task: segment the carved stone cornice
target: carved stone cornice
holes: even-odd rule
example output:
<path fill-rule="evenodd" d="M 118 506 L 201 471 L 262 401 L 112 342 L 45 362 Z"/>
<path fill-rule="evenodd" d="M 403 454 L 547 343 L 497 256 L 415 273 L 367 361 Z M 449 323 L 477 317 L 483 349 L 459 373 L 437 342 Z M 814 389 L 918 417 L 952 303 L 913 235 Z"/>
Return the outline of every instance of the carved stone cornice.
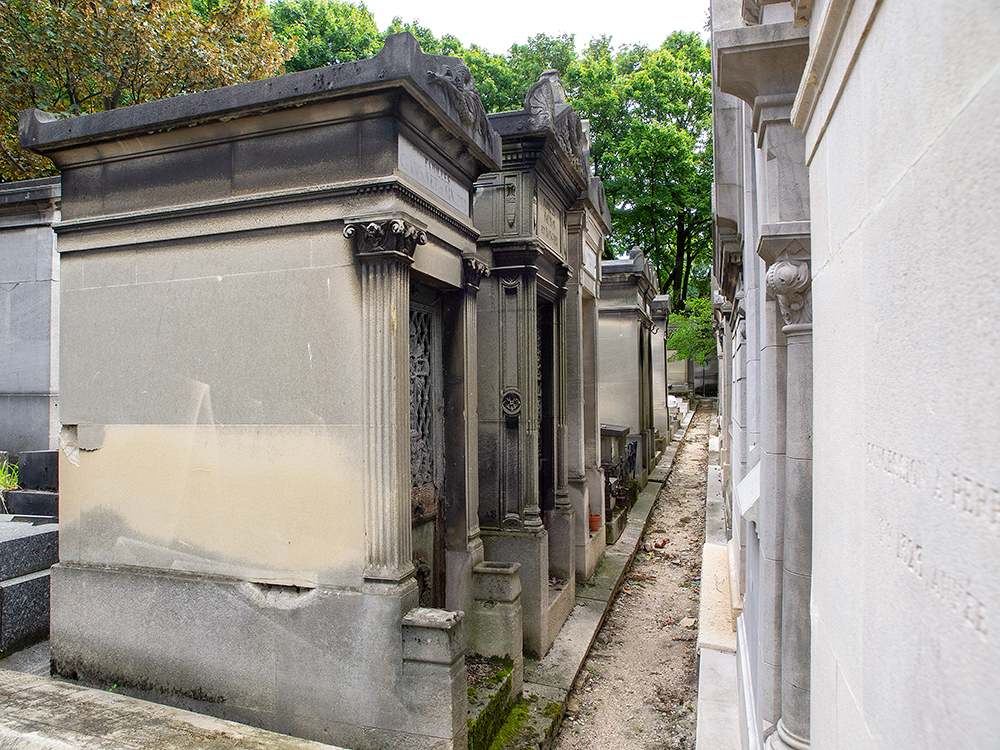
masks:
<path fill-rule="evenodd" d="M 358 221 L 347 220 L 343 233 L 346 238 L 353 238 L 357 258 L 362 261 L 389 258 L 394 258 L 401 262 L 411 263 L 417 245 L 425 244 L 427 240 L 426 231 L 403 219 L 393 218 Z"/>
<path fill-rule="evenodd" d="M 479 289 L 482 278 L 490 276 L 490 269 L 487 263 L 475 256 L 470 255 L 462 256 L 463 270 L 463 284 L 467 292 L 475 294 Z"/>
<path fill-rule="evenodd" d="M 771 265 L 766 274 L 767 289 L 777 298 L 785 325 L 803 325 L 812 323 L 811 297 L 811 275 L 809 263 L 803 260 L 782 259 Z"/>
<path fill-rule="evenodd" d="M 792 23 L 777 23 L 722 30 L 712 33 L 716 50 L 716 74 L 720 91 L 735 96 L 753 107 L 758 97 L 783 97 L 789 100 L 794 99 L 809 53 L 809 36 L 807 30 L 795 28 Z"/>

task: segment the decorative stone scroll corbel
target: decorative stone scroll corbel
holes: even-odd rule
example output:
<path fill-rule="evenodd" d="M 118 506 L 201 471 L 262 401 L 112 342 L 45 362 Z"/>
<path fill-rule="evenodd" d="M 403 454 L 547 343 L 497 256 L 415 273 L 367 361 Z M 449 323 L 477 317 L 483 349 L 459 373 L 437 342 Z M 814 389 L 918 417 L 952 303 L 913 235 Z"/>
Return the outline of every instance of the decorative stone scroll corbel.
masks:
<path fill-rule="evenodd" d="M 487 135 L 489 126 L 486 112 L 472 75 L 468 67 L 456 60 L 453 64 L 444 65 L 443 69 L 427 71 L 427 80 L 440 86 L 452 107 L 456 110 L 460 121 L 467 129 L 484 137 Z"/>
<path fill-rule="evenodd" d="M 811 256 L 810 227 L 809 222 L 781 222 L 762 225 L 757 252 L 767 265 L 765 281 L 768 292 L 777 298 L 785 326 L 802 326 L 811 327 L 812 321 L 811 296 L 811 275 L 810 264 Z"/>
<path fill-rule="evenodd" d="M 777 298 L 783 319 L 787 325 L 812 324 L 811 295 L 811 276 L 809 263 L 803 260 L 780 259 L 771 265 L 766 274 L 766 282 L 768 289 Z"/>
<path fill-rule="evenodd" d="M 463 284 L 466 291 L 472 294 L 476 294 L 478 292 L 482 278 L 490 276 L 490 268 L 485 262 L 476 256 L 468 255 L 462 257 L 463 269 Z"/>

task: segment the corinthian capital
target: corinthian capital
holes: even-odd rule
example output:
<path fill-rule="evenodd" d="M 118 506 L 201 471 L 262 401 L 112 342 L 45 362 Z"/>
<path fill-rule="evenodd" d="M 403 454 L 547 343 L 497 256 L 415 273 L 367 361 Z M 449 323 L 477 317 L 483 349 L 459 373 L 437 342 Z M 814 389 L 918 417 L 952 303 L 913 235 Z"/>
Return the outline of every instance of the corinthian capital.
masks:
<path fill-rule="evenodd" d="M 463 267 L 464 284 L 466 289 L 471 292 L 477 292 L 480 286 L 481 278 L 490 276 L 490 270 L 488 265 L 478 257 L 467 255 L 462 257 Z"/>
<path fill-rule="evenodd" d="M 783 319 L 787 325 L 808 324 L 812 322 L 811 300 L 810 295 L 811 283 L 810 268 L 807 261 L 782 259 L 773 263 L 768 269 L 766 275 L 766 283 L 769 291 L 777 298 Z"/>
<path fill-rule="evenodd" d="M 345 237 L 354 239 L 356 254 L 360 260 L 391 256 L 396 256 L 403 261 L 411 261 L 417 245 L 425 244 L 427 240 L 426 232 L 404 220 L 395 218 L 386 220 L 359 221 L 346 223 L 343 233 Z"/>

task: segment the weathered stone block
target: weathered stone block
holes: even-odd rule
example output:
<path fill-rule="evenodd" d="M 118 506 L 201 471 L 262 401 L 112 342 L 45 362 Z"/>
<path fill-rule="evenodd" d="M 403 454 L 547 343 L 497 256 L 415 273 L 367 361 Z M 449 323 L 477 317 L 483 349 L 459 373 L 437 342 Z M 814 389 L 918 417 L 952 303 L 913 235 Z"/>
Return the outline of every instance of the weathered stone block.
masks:
<path fill-rule="evenodd" d="M 33 490 L 58 491 L 58 450 L 41 450 L 39 451 L 21 451 L 19 459 L 19 483 L 22 488 Z"/>
<path fill-rule="evenodd" d="M 23 523 L 8 522 L 0 524 L 0 581 L 4 581 L 47 569 L 58 561 L 58 526 L 53 524 L 34 526 Z"/>
<path fill-rule="evenodd" d="M 421 662 L 450 665 L 465 652 L 465 640 L 462 627 L 463 613 L 429 608 L 416 608 L 408 612 L 402 619 L 403 655 L 404 662 Z"/>
<path fill-rule="evenodd" d="M 41 571 L 0 582 L 0 654 L 5 655 L 47 638 L 49 631 L 49 571 Z"/>

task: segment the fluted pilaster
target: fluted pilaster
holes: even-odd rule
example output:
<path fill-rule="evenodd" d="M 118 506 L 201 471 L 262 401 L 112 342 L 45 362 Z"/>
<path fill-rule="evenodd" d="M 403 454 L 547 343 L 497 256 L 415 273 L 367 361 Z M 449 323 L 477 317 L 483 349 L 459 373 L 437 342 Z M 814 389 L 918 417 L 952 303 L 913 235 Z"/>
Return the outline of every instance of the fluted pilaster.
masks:
<path fill-rule="evenodd" d="M 343 235 L 354 240 L 357 259 L 361 264 L 364 352 L 364 391 L 363 416 L 366 445 L 365 452 L 364 490 L 366 543 L 365 581 L 397 583 L 412 575 L 411 500 L 409 405 L 409 269 L 416 246 L 427 241 L 422 229 L 399 218 L 347 222 Z"/>

